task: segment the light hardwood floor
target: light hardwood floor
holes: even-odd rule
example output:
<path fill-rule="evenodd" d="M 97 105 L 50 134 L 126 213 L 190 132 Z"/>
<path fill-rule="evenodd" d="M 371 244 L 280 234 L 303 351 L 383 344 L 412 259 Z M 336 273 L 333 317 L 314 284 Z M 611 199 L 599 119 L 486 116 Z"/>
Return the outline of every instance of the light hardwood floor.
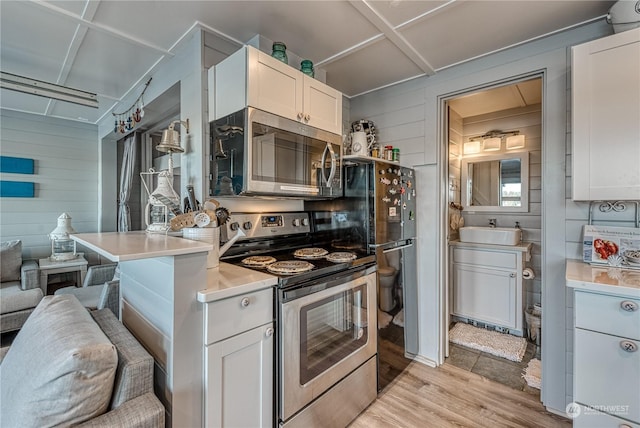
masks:
<path fill-rule="evenodd" d="M 419 427 L 431 428 L 450 427 L 549 427 L 571 427 L 571 421 L 546 411 L 536 396 L 489 380 L 479 375 L 446 363 L 438 368 L 432 368 L 416 362 L 411 362 L 378 396 L 377 400 L 368 407 L 349 427 L 356 428 Z M 385 359 L 401 358 L 392 355 L 400 355 L 400 348 L 386 341 L 380 341 L 380 353 L 392 352 L 391 356 L 385 355 Z"/>

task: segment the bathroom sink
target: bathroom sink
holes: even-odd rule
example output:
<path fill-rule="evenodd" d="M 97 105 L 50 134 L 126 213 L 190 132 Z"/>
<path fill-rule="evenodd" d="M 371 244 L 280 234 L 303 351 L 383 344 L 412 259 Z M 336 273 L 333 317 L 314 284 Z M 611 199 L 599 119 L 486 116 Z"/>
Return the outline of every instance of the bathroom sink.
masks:
<path fill-rule="evenodd" d="M 500 245 L 518 245 L 521 241 L 521 230 L 516 228 L 484 227 L 478 227 L 471 226 L 467 227 L 462 227 L 459 229 L 460 241 L 464 242 Z"/>

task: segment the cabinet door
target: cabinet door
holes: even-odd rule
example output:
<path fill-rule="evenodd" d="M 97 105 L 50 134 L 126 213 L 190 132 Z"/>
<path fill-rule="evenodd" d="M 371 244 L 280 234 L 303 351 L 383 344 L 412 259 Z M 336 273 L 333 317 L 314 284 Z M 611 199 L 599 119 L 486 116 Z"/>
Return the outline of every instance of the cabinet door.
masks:
<path fill-rule="evenodd" d="M 516 329 L 516 312 L 517 308 L 516 299 L 516 290 L 517 280 L 515 271 L 509 271 L 483 268 L 461 264 L 454 264 L 453 273 L 452 314 L 459 316 L 510 328 Z"/>
<path fill-rule="evenodd" d="M 572 179 L 574 200 L 631 200 L 640 199 L 640 113 L 640 29 L 635 29 L 597 40 L 573 48 L 572 76 L 573 80 L 572 99 L 573 130 Z"/>
<path fill-rule="evenodd" d="M 304 122 L 314 127 L 319 128 L 342 136 L 342 94 L 338 91 L 309 76 L 303 75 L 304 87 L 303 108 L 304 116 L 303 118 Z"/>
<path fill-rule="evenodd" d="M 638 348 L 640 342 L 594 332 L 576 328 L 574 339 L 574 400 L 578 403 L 593 406 L 597 406 L 607 412 L 632 421 L 640 422 L 640 402 L 639 397 L 640 391 L 638 381 L 640 377 L 640 350 L 626 350 L 622 348 L 632 342 Z"/>
<path fill-rule="evenodd" d="M 206 384 L 205 389 L 205 423 L 207 427 L 271 427 L 273 423 L 273 339 L 273 322 L 205 347 Z"/>
<path fill-rule="evenodd" d="M 293 120 L 300 120 L 303 116 L 303 74 L 284 63 L 256 49 L 248 50 L 249 57 L 248 84 L 248 105 Z"/>

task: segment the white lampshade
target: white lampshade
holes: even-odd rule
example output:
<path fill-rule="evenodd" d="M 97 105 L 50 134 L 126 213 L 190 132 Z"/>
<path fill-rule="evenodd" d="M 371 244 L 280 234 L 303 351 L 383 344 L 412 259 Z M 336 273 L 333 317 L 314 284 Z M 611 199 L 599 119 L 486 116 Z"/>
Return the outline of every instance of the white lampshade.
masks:
<path fill-rule="evenodd" d="M 464 144 L 463 149 L 463 153 L 466 154 L 475 154 L 480 152 L 481 146 L 480 141 L 470 141 L 465 143 Z"/>
<path fill-rule="evenodd" d="M 517 134 L 519 135 L 514 135 L 507 137 L 506 142 L 506 149 L 509 150 L 523 148 L 525 147 L 525 136 L 522 134 Z"/>
<path fill-rule="evenodd" d="M 491 137 L 493 138 L 488 138 L 483 140 L 483 151 L 497 151 L 501 149 L 501 143 L 502 139 L 499 137 Z"/>

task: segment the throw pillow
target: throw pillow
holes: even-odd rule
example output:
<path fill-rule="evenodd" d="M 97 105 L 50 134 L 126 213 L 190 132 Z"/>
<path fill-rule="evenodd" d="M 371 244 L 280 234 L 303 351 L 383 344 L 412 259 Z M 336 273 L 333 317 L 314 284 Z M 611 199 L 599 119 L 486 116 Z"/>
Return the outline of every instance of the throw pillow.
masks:
<path fill-rule="evenodd" d="M 98 416 L 107 411 L 112 393 L 118 357 L 116 349 L 90 315 L 73 295 L 45 296 L 19 332 L 0 366 L 0 401 L 2 405 L 0 416 L 0 427 L 31 426 L 43 427 L 75 425 Z"/>
<path fill-rule="evenodd" d="M 22 263 L 22 245 L 20 240 L 16 240 L 12 241 L 8 241 L 0 243 L 0 282 L 16 281 L 20 281 L 20 271 Z"/>

